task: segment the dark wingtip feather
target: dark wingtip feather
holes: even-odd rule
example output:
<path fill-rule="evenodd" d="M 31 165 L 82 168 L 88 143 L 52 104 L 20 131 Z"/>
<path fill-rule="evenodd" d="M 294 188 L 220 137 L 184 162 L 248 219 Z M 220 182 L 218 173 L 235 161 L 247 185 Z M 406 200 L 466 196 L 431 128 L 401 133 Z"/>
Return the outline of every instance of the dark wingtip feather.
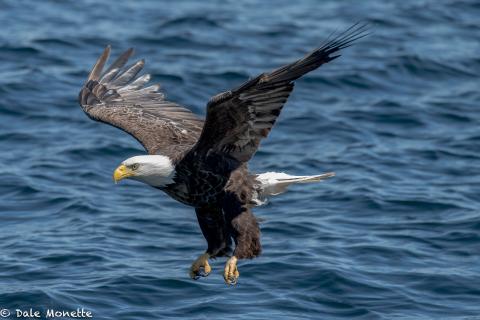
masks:
<path fill-rule="evenodd" d="M 328 62 L 332 61 L 340 57 L 341 56 L 339 53 L 338 55 L 332 56 L 328 56 Z"/>
<path fill-rule="evenodd" d="M 303 58 L 295 62 L 277 69 L 266 75 L 262 78 L 262 82 L 275 82 L 293 81 L 316 69 L 322 65 L 331 61 L 339 57 L 339 54 L 331 55 L 341 50 L 350 46 L 356 41 L 370 34 L 369 29 L 369 24 L 365 23 L 357 22 L 344 31 L 340 33 L 335 32 L 330 35 L 322 46 L 314 50 Z"/>
<path fill-rule="evenodd" d="M 350 46 L 355 42 L 371 34 L 371 27 L 369 23 L 365 22 L 357 22 L 348 28 L 344 31 L 340 33 L 335 35 L 336 32 L 332 33 L 326 41 L 318 50 L 327 53 L 325 54 L 330 54 L 346 48 Z"/>
<path fill-rule="evenodd" d="M 107 45 L 102 54 L 98 59 L 96 62 L 89 75 L 86 82 L 90 81 L 91 80 L 98 80 L 101 74 L 105 64 L 109 57 L 111 49 L 111 45 Z"/>
<path fill-rule="evenodd" d="M 122 68 L 126 64 L 128 60 L 134 53 L 134 48 L 129 48 L 116 59 L 110 66 L 106 71 L 105 73 L 107 73 L 112 70 L 114 69 L 118 69 Z"/>

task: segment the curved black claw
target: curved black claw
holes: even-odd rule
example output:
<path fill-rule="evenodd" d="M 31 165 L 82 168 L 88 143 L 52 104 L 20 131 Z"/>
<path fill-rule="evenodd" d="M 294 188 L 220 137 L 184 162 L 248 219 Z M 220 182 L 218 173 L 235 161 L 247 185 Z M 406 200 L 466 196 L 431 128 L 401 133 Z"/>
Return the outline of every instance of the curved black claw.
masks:
<path fill-rule="evenodd" d="M 194 270 L 191 270 L 190 275 L 193 280 L 197 280 L 203 277 L 205 277 L 209 276 L 210 272 L 206 272 L 204 267 L 201 267 L 198 271 Z"/>
<path fill-rule="evenodd" d="M 229 277 L 227 283 L 229 285 L 235 286 L 238 282 L 238 277 L 232 276 L 233 277 Z"/>

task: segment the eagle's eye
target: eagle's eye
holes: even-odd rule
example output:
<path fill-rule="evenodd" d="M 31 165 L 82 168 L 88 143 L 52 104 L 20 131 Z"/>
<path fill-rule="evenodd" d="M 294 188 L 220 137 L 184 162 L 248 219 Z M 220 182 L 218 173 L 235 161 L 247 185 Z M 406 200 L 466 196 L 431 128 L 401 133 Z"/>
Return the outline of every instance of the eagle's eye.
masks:
<path fill-rule="evenodd" d="M 139 168 L 139 164 L 137 163 L 136 163 L 132 165 L 131 168 L 133 170 L 137 170 Z"/>

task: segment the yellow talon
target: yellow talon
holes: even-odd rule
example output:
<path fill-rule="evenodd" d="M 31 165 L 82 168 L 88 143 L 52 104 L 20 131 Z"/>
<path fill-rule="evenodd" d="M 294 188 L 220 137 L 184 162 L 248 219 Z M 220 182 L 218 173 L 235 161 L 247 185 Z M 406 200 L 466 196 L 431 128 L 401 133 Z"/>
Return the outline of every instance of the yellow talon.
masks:
<path fill-rule="evenodd" d="M 208 262 L 209 257 L 210 257 L 208 253 L 205 253 L 200 256 L 192 263 L 189 274 L 192 279 L 196 280 L 200 278 L 200 277 L 204 277 L 208 276 L 211 271 L 211 268 Z M 203 267 L 203 271 L 201 270 Z"/>
<path fill-rule="evenodd" d="M 224 271 L 224 277 L 226 284 L 230 285 L 234 285 L 238 282 L 239 272 L 237 266 L 237 257 L 233 256 L 228 260 L 227 260 Z"/>

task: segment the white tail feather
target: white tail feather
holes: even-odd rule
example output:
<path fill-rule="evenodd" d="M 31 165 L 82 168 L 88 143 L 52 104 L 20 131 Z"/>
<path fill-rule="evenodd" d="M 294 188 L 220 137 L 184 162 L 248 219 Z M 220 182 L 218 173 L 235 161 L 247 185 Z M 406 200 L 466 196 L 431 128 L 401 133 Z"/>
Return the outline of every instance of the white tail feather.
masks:
<path fill-rule="evenodd" d="M 285 173 L 271 172 L 266 172 L 268 173 L 263 173 L 256 176 L 256 179 L 259 183 L 257 191 L 258 195 L 257 200 L 257 204 L 263 204 L 268 196 L 274 196 L 282 193 L 286 191 L 288 186 L 295 183 L 306 183 L 319 182 L 328 178 L 335 176 L 335 172 L 330 172 L 318 175 L 306 176 L 297 176 L 289 175 Z"/>

